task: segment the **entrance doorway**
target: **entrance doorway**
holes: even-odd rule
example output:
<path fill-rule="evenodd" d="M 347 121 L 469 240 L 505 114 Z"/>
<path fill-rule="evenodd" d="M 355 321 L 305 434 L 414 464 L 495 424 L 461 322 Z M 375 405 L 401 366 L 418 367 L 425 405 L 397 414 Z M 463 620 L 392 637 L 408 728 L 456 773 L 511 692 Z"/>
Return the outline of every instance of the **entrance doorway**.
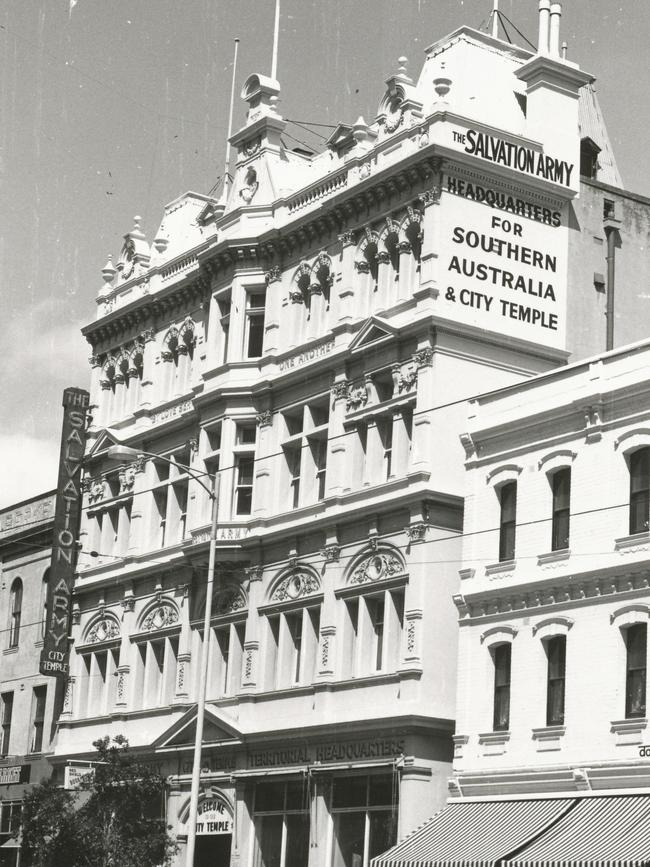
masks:
<path fill-rule="evenodd" d="M 232 834 L 219 834 L 217 835 L 198 835 L 196 838 L 195 859 L 194 863 L 195 867 L 229 867 L 230 861 Z"/>

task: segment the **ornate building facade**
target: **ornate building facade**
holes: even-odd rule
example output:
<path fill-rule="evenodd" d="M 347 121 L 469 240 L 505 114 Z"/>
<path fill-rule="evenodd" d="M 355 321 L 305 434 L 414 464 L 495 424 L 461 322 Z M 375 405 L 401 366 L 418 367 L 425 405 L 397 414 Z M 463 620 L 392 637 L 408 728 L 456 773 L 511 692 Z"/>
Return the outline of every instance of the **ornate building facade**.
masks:
<path fill-rule="evenodd" d="M 72 672 L 59 725 L 55 763 L 86 759 L 97 736 L 120 733 L 161 768 L 169 780 L 167 816 L 184 854 L 200 656 L 209 654 L 197 864 L 365 866 L 444 803 L 452 761 L 456 680 L 456 616 L 464 489 L 464 454 L 459 440 L 469 396 L 524 380 L 565 362 L 574 338 L 567 303 L 572 202 L 580 190 L 579 102 L 591 94 L 589 76 L 561 58 L 552 38 L 535 55 L 466 27 L 430 47 L 418 79 L 411 78 L 404 63 L 389 77 L 373 123 L 340 124 L 318 156 L 287 148 L 282 136 L 286 123 L 278 111 L 279 82 L 251 74 L 241 95 L 248 105 L 246 124 L 231 138 L 238 158 L 232 184 L 220 200 L 189 192 L 168 205 L 153 241 L 148 242 L 137 217 L 117 261 L 104 267 L 96 320 L 83 330 L 92 347 L 91 425 L 82 545 L 94 558 L 78 572 L 73 613 Z M 202 648 L 210 514 L 210 499 L 185 467 L 219 477 L 217 577 L 210 643 Z M 116 441 L 161 456 L 114 469 L 106 452 Z"/>
<path fill-rule="evenodd" d="M 61 698 L 56 681 L 37 673 L 47 614 L 46 600 L 50 567 L 55 495 L 51 493 L 16 504 L 0 511 L 0 610 L 2 614 L 0 671 L 0 866 L 15 867 L 19 862 L 20 843 L 17 835 L 22 799 L 31 786 L 50 776 L 52 768 L 47 759 L 53 748 L 54 723 Z"/>

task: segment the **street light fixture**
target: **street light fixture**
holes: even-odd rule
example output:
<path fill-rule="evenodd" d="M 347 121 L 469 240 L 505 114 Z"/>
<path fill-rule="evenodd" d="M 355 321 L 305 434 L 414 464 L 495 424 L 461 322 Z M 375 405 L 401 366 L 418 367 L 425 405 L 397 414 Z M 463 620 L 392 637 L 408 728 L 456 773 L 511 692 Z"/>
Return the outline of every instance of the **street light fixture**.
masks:
<path fill-rule="evenodd" d="M 202 758 L 202 744 L 208 669 L 210 628 L 216 552 L 218 487 L 217 474 L 199 472 L 185 465 L 174 462 L 164 456 L 118 444 L 108 448 L 106 455 L 109 460 L 123 462 L 137 459 L 142 456 L 164 461 L 179 467 L 188 472 L 209 494 L 211 501 L 211 526 L 209 542 L 209 556 L 203 636 L 199 685 L 199 693 L 197 699 L 197 714 L 192 773 L 186 854 L 185 863 L 187 867 L 193 867 L 196 841 L 196 829 Z M 210 478 L 210 488 L 200 477 Z"/>

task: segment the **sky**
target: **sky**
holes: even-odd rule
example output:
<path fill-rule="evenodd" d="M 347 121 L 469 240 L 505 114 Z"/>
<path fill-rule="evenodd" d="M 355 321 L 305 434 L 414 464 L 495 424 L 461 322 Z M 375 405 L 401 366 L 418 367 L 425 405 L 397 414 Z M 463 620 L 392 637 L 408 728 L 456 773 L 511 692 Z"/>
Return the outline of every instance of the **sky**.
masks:
<path fill-rule="evenodd" d="M 274 0 L 4 0 L 0 9 L 0 306 L 3 328 L 4 373 L 0 380 L 0 509 L 55 487 L 65 386 L 89 387 L 89 348 L 79 329 L 94 319 L 101 273 L 110 252 L 115 260 L 137 213 L 148 240 L 154 238 L 166 203 L 189 190 L 208 194 L 223 172 L 234 37 L 240 38 L 236 94 L 250 73 L 270 74 Z M 494 0 L 281 0 L 278 76 L 282 90 L 279 111 L 292 121 L 331 124 L 374 119 L 387 77 L 397 70 L 397 57 L 408 56 L 411 75 L 418 76 L 426 47 L 464 23 L 477 28 L 486 22 Z M 597 77 L 597 89 L 625 187 L 650 197 L 650 66 L 646 60 L 650 13 L 648 0 L 565 0 L 561 36 L 568 44 L 568 56 Z M 537 33 L 537 0 L 501 0 L 500 9 L 532 43 Z M 287 130 L 288 144 L 320 142 L 312 133 L 292 123 Z M 243 123 L 245 105 L 237 97 L 234 129 Z M 526 45 L 511 27 L 513 41 Z"/>

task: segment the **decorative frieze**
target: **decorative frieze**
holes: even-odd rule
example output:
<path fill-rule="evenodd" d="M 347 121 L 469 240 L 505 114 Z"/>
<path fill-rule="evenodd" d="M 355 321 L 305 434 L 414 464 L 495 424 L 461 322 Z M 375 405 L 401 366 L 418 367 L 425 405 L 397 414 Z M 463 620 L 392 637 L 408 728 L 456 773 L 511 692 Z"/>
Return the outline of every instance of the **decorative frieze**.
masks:
<path fill-rule="evenodd" d="M 282 602 L 303 597 L 318 592 L 321 586 L 318 577 L 312 573 L 305 571 L 295 571 L 284 578 L 275 589 L 270 599 L 275 602 Z"/>
<path fill-rule="evenodd" d="M 120 628 L 118 622 L 111 617 L 103 617 L 95 623 L 86 636 L 85 643 L 92 644 L 100 643 L 120 638 Z"/>
<path fill-rule="evenodd" d="M 405 531 L 408 537 L 410 543 L 425 541 L 428 526 L 425 522 L 416 522 L 405 527 Z"/>
<path fill-rule="evenodd" d="M 360 584 L 372 582 L 396 575 L 403 574 L 404 570 L 403 564 L 397 556 L 391 552 L 383 551 L 368 556 L 356 567 L 350 579 L 350 584 Z"/>
<path fill-rule="evenodd" d="M 349 389 L 350 385 L 347 380 L 340 380 L 342 381 L 335 382 L 331 388 L 331 393 L 334 400 L 341 399 L 347 399 Z"/>
<path fill-rule="evenodd" d="M 174 606 L 167 603 L 162 603 L 152 610 L 143 621 L 142 626 L 142 630 L 146 632 L 159 630 L 169 626 L 175 625 L 179 621 L 178 613 Z"/>

